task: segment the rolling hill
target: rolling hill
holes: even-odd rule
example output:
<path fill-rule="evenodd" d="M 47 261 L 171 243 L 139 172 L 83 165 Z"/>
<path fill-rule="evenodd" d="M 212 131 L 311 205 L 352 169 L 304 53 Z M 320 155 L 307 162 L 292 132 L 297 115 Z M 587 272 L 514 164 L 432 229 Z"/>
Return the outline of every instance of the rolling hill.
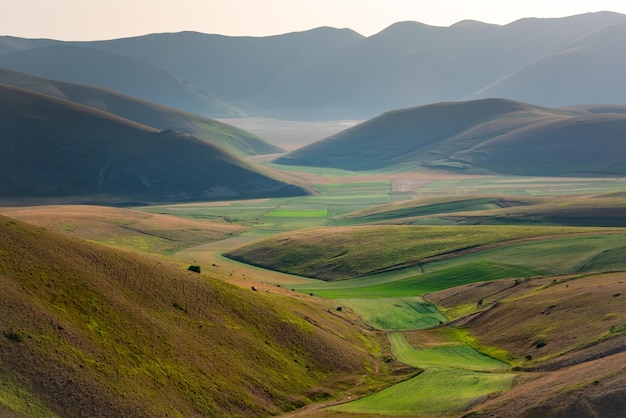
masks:
<path fill-rule="evenodd" d="M 242 232 L 243 227 L 231 224 L 187 219 L 174 216 L 148 213 L 137 210 L 100 206 L 74 205 L 54 205 L 50 206 L 37 206 L 0 208 L 0 214 L 38 226 L 83 239 L 108 245 L 152 253 L 161 253 L 170 254 L 188 246 L 226 239 L 234 234 Z"/>
<path fill-rule="evenodd" d="M 276 160 L 278 164 L 329 167 L 353 170 L 387 170 L 422 167 L 465 171 L 471 173 L 497 173 L 540 176 L 622 176 L 626 171 L 626 161 L 623 157 L 626 151 L 626 115 L 622 106 L 591 106 L 588 111 L 585 106 L 566 108 L 547 108 L 501 99 L 484 99 L 470 102 L 449 102 L 423 106 L 389 112 L 325 139 L 294 151 Z"/>
<path fill-rule="evenodd" d="M 350 213 L 333 220 L 333 225 L 355 225 L 371 223 L 382 224 L 419 224 L 432 223 L 465 225 L 472 224 L 484 224 L 501 225 L 508 224 L 580 226 L 626 227 L 626 199 L 619 193 L 609 194 L 553 197 L 490 196 L 486 195 L 437 198 L 431 198 L 392 203 Z"/>
<path fill-rule="evenodd" d="M 189 135 L 166 130 L 161 131 L 84 106 L 6 85 L 0 85 L 0 147 L 4 150 L 0 156 L 0 196 L 13 200 L 21 198 L 53 199 L 63 198 L 69 201 L 108 201 L 116 202 L 205 200 L 231 198 L 281 196 L 306 193 L 302 188 L 282 182 L 260 172 L 254 167 L 213 145 Z"/>
<path fill-rule="evenodd" d="M 473 408 L 471 416 L 517 417 L 522 416 L 586 417 L 597 416 L 616 417 L 621 415 L 625 407 L 626 375 L 622 366 L 626 344 L 624 321 L 626 317 L 626 305 L 624 297 L 624 272 L 604 274 L 530 280 L 505 280 L 467 285 L 434 293 L 427 297 L 444 310 L 472 305 L 476 311 L 456 324 L 474 335 L 483 347 L 498 347 L 505 350 L 510 361 L 517 365 L 514 369 L 523 373 L 517 376 L 517 384 L 508 392 L 492 397 L 484 403 Z"/>
<path fill-rule="evenodd" d="M 376 346 L 376 341 L 334 315 L 302 301 L 236 287 L 210 277 L 186 271 L 176 264 L 152 259 L 68 237 L 0 215 L 0 380 L 0 415 L 13 417 L 144 416 L 271 416 L 302 406 L 321 396 L 327 398 L 358 384 L 372 360 L 361 347 L 367 341 Z"/>
<path fill-rule="evenodd" d="M 464 20 L 448 27 L 429 26 L 418 22 L 398 22 L 372 36 L 364 37 L 348 29 L 318 28 L 306 31 L 266 37 L 230 37 L 189 32 L 156 34 L 96 42 L 67 42 L 0 37 L 0 66 L 48 77 L 98 84 L 140 97 L 208 116 L 237 115 L 268 116 L 286 119 L 366 119 L 387 110 L 438 102 L 500 97 L 547 106 L 561 106 L 585 103 L 626 103 L 624 99 L 623 44 L 626 16 L 608 11 L 551 19 L 526 18 L 502 26 Z M 121 68 L 133 76 L 119 77 Z M 99 67 L 84 61 L 88 56 Z"/>
<path fill-rule="evenodd" d="M 600 234 L 612 231 L 599 228 L 513 226 L 480 226 L 369 226 L 313 228 L 282 233 L 241 246 L 225 253 L 226 257 L 239 261 L 277 271 L 329 281 L 349 279 L 409 267 L 413 267 L 493 247 L 510 245 L 518 240 L 548 238 L 594 232 Z"/>
<path fill-rule="evenodd" d="M 0 68 L 0 83 L 6 84 L 82 104 L 91 107 L 149 126 L 159 129 L 169 129 L 190 134 L 214 144 L 237 155 L 244 156 L 277 153 L 283 151 L 279 148 L 248 132 L 218 121 L 164 106 L 114 91 L 84 84 L 71 83 L 43 78 Z"/>
<path fill-rule="evenodd" d="M 120 91 L 143 99 L 199 114 L 209 114 L 225 116 L 237 114 L 233 106 L 227 106 L 216 99 L 198 91 L 192 86 L 188 86 L 167 71 L 130 56 L 66 44 L 52 45 L 0 54 L 0 66 L 17 71 L 60 80 L 94 85 Z"/>

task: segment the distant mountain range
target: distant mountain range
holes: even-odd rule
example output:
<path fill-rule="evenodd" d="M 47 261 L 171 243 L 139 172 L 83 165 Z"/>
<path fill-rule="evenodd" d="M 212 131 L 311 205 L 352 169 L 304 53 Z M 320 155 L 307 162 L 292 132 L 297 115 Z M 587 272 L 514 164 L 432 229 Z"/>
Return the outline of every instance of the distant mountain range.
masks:
<path fill-rule="evenodd" d="M 421 167 L 461 171 L 469 173 L 499 173 L 519 175 L 590 176 L 626 176 L 626 106 L 583 106 L 556 108 L 541 107 L 503 99 L 483 99 L 474 101 L 440 103 L 388 112 L 330 137 L 294 151 L 279 158 L 276 162 L 289 165 L 332 167 L 350 170 L 389 170 Z"/>
<path fill-rule="evenodd" d="M 83 105 L 0 83 L 0 198 L 21 199 L 64 199 L 68 201 L 145 202 L 205 200 L 296 195 L 307 193 L 302 188 L 278 180 L 215 145 L 188 134 L 169 129 L 161 130 Z"/>
<path fill-rule="evenodd" d="M 548 106 L 561 106 L 586 103 L 626 103 L 626 16 L 609 11 L 552 19 L 522 19 L 504 26 L 466 21 L 447 27 L 434 27 L 415 22 L 397 23 L 375 35 L 366 38 L 348 29 L 320 28 L 308 31 L 268 37 L 230 37 L 189 32 L 162 34 L 95 42 L 69 42 L 0 37 L 0 67 L 61 80 L 97 85 L 173 107 L 212 117 L 241 115 L 268 116 L 287 118 L 368 118 L 387 110 L 438 102 L 500 97 Z"/>

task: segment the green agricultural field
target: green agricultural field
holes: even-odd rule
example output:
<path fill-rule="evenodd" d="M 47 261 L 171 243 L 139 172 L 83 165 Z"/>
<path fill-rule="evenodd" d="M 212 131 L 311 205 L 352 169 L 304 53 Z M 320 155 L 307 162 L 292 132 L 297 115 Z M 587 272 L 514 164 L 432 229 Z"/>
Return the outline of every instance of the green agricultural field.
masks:
<path fill-rule="evenodd" d="M 395 333 L 388 336 L 394 356 L 403 363 L 426 370 L 416 377 L 364 398 L 328 409 L 359 414 L 418 415 L 447 415 L 463 410 L 480 398 L 496 392 L 502 392 L 510 388 L 515 375 L 510 373 L 487 373 L 486 371 L 506 370 L 510 367 L 505 363 L 487 356 L 466 345 L 444 345 L 439 347 L 416 349 L 409 344 L 403 334 Z"/>
<path fill-rule="evenodd" d="M 423 329 L 438 325 L 446 321 L 446 317 L 439 311 L 435 305 L 418 297 L 405 298 L 358 299 L 338 299 L 336 302 L 341 305 L 350 307 L 364 322 L 373 327 L 382 330 L 394 331 Z"/>
<path fill-rule="evenodd" d="M 617 271 L 626 270 L 626 260 L 623 256 L 626 251 L 626 234 L 603 234 L 601 235 L 585 235 L 542 240 L 523 243 L 519 243 L 483 251 L 429 264 L 423 266 L 426 273 L 431 272 L 444 271 L 449 268 L 461 268 L 465 265 L 479 261 L 493 263 L 510 263 L 539 273 L 543 275 L 555 275 L 585 272 Z M 508 277 L 523 277 L 515 274 Z"/>
<path fill-rule="evenodd" d="M 544 239 L 549 237 L 570 234 L 612 231 L 606 229 L 521 226 L 473 226 L 451 227 L 395 226 L 363 226 L 359 227 L 336 227 L 312 229 L 291 232 L 255 242 L 236 249 L 224 255 L 237 260 L 278 271 L 309 277 L 327 280 L 340 280 L 368 275 L 382 271 L 414 266 L 432 261 L 437 257 L 451 258 L 463 251 L 475 251 L 482 246 L 502 246 L 519 239 Z"/>
<path fill-rule="evenodd" d="M 473 348 L 465 344 L 461 344 L 443 345 L 439 347 L 417 349 L 409 344 L 403 333 L 395 333 L 387 336 L 391 343 L 393 355 L 400 361 L 411 366 L 423 368 L 442 367 L 487 372 L 485 371 L 506 370 L 510 369 L 508 364 L 480 353 Z"/>
<path fill-rule="evenodd" d="M 414 197 L 456 196 L 477 195 L 506 195 L 529 196 L 547 196 L 601 193 L 624 190 L 626 183 L 623 179 L 607 178 L 573 178 L 506 176 L 468 176 L 452 180 L 438 180 L 425 185 L 414 192 Z"/>
<path fill-rule="evenodd" d="M 291 218 L 295 217 L 302 218 L 322 218 L 326 217 L 328 213 L 328 209 L 299 209 L 296 208 L 292 209 L 277 209 L 263 216 L 270 217 L 286 217 Z"/>
<path fill-rule="evenodd" d="M 538 271 L 521 266 L 508 265 L 482 260 L 477 254 L 473 261 L 447 267 L 425 273 L 421 273 L 414 268 L 396 272 L 392 275 L 383 274 L 362 278 L 351 279 L 346 281 L 326 282 L 317 283 L 313 285 L 295 286 L 297 290 L 308 293 L 313 293 L 319 296 L 335 299 L 340 298 L 361 298 L 366 299 L 417 296 L 466 284 L 505 278 L 528 277 L 540 275 Z"/>
<path fill-rule="evenodd" d="M 372 208 L 349 214 L 333 221 L 333 225 L 354 225 L 366 223 L 387 221 L 401 218 L 451 213 L 456 212 L 481 211 L 501 208 L 498 204 L 500 198 L 496 197 L 469 197 L 434 199 L 415 200 Z"/>
<path fill-rule="evenodd" d="M 357 414 L 404 415 L 420 416 L 425 415 L 447 416 L 466 408 L 479 399 L 496 392 L 502 392 L 510 389 L 515 374 L 499 374 L 478 372 L 455 369 L 441 369 L 433 368 L 425 371 L 418 376 L 361 399 L 345 404 L 328 408 L 332 410 Z"/>
<path fill-rule="evenodd" d="M 215 221 L 222 221 L 235 224 L 250 225 L 258 222 L 259 218 L 268 213 L 274 210 L 276 206 L 265 203 L 263 206 L 252 205 L 246 206 L 197 206 L 179 205 L 165 206 L 145 207 L 139 208 L 147 212 L 177 216 L 186 218 Z"/>

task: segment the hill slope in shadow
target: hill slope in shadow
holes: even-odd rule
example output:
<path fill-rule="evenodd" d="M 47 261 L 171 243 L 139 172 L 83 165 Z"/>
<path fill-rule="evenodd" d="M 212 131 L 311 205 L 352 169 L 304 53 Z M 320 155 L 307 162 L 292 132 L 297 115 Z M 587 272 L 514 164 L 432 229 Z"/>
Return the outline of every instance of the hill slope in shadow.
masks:
<path fill-rule="evenodd" d="M 277 159 L 278 164 L 332 167 L 355 170 L 397 169 L 401 167 L 425 167 L 458 170 L 473 173 L 490 172 L 521 175 L 539 175 L 574 176 L 589 175 L 620 176 L 626 173 L 626 144 L 623 140 L 626 130 L 626 114 L 623 106 L 580 106 L 568 108 L 547 108 L 501 99 L 485 99 L 468 102 L 452 102 L 429 105 L 389 112 L 323 140 L 294 151 Z"/>
<path fill-rule="evenodd" d="M 100 110 L 146 125 L 159 129 L 170 129 L 190 134 L 214 144 L 237 155 L 246 156 L 252 155 L 278 153 L 282 151 L 279 147 L 273 145 L 250 133 L 243 130 L 218 121 L 130 96 L 111 90 L 84 84 L 71 83 L 44 78 L 0 68 L 0 83 L 6 84 L 82 104 Z"/>
<path fill-rule="evenodd" d="M 0 195 L 4 198 L 73 198 L 83 201 L 103 199 L 113 201 L 175 201 L 294 195 L 307 193 L 300 187 L 284 183 L 260 172 L 254 167 L 213 145 L 189 135 L 170 131 L 161 131 L 77 104 L 5 85 L 0 85 L 0 146 L 3 151 L 0 155 Z"/>
<path fill-rule="evenodd" d="M 115 90 L 147 100 L 198 114 L 208 114 L 224 116 L 241 114 L 231 105 L 227 105 L 204 92 L 200 92 L 193 86 L 186 85 L 167 71 L 132 56 L 63 43 L 21 50 L 0 54 L 0 66 L 17 71 L 60 80 L 94 85 Z"/>

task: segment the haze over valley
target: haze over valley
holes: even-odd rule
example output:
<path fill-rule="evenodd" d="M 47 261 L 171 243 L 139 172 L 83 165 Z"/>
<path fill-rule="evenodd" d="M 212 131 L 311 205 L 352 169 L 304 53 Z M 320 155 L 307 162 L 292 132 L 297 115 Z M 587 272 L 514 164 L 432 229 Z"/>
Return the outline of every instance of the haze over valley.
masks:
<path fill-rule="evenodd" d="M 241 0 L 214 3 L 207 23 L 241 3 L 230 23 L 238 28 L 252 16 L 260 23 L 312 22 L 327 11 L 327 23 L 340 16 L 365 17 L 380 22 L 400 11 L 407 17 L 365 34 L 348 26 L 323 25 L 261 35 L 223 35 L 196 30 L 162 30 L 140 35 L 62 38 L 3 34 L 0 42 L 0 417 L 267 417 L 620 417 L 626 409 L 626 84 L 626 14 L 586 8 L 594 13 L 552 13 L 529 1 L 543 16 L 484 22 L 473 18 L 488 9 L 479 1 L 471 14 L 466 3 L 421 5 L 422 10 L 452 16 L 464 9 L 468 17 L 447 26 L 415 21 L 408 3 L 329 2 L 297 6 Z M 161 6 L 153 4 L 135 22 L 141 28 Z M 206 5 L 197 1 L 186 13 L 201 16 Z M 135 16 L 135 4 L 124 4 L 125 13 Z M 9 8 L 19 21 L 19 6 Z M 114 10 L 115 0 L 101 9 Z"/>

